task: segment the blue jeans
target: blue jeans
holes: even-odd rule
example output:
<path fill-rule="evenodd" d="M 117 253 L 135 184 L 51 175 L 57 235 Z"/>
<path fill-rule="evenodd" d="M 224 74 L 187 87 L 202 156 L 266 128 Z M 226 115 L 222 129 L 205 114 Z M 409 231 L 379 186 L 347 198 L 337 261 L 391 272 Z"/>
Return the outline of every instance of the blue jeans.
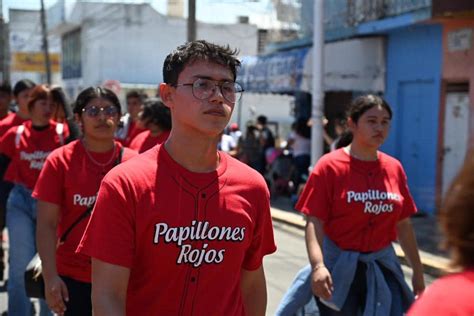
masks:
<path fill-rule="evenodd" d="M 7 288 L 8 294 L 8 316 L 30 316 L 32 313 L 32 304 L 26 294 L 24 282 L 24 273 L 28 264 L 35 254 L 36 250 L 36 200 L 32 198 L 30 190 L 21 185 L 15 185 L 11 191 L 7 203 L 7 213 L 6 218 L 9 237 L 9 276 Z M 45 300 L 40 300 L 41 316 L 52 315 L 47 306 Z"/>
<path fill-rule="evenodd" d="M 316 303 L 313 299 L 313 295 L 311 287 L 311 265 L 308 264 L 298 272 L 294 280 L 282 299 L 275 314 L 277 316 L 287 316 L 319 315 L 318 309 Z"/>

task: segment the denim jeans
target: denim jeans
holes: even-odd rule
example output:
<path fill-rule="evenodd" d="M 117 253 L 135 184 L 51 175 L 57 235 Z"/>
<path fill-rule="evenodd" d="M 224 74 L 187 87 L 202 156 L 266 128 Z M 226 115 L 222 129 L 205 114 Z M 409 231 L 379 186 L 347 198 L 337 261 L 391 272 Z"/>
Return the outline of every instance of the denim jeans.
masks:
<path fill-rule="evenodd" d="M 9 237 L 9 276 L 7 288 L 8 296 L 8 316 L 28 316 L 32 315 L 32 304 L 26 294 L 24 282 L 24 273 L 28 264 L 35 254 L 36 250 L 36 200 L 31 197 L 31 190 L 28 189 L 21 185 L 15 185 L 11 191 L 7 203 L 7 214 L 6 218 Z M 52 315 L 47 306 L 44 300 L 40 300 L 41 316 Z"/>
<path fill-rule="evenodd" d="M 294 280 L 282 299 L 275 314 L 277 316 L 300 316 L 319 315 L 318 309 L 314 300 L 311 287 L 311 265 L 308 264 L 298 272 Z"/>

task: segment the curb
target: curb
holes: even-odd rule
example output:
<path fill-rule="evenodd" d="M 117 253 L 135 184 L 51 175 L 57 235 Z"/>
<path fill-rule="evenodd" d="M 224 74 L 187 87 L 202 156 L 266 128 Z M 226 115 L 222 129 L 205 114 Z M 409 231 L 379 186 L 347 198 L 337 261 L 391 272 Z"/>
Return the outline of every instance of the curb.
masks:
<path fill-rule="evenodd" d="M 449 265 L 449 260 L 443 257 L 439 256 L 420 250 L 419 249 L 420 258 L 424 269 L 424 273 L 428 274 L 435 277 L 440 277 L 449 273 L 450 272 Z M 281 210 L 275 207 L 271 207 L 271 215 L 273 220 L 279 222 L 304 230 L 306 222 L 303 216 L 299 214 Z M 408 265 L 407 259 L 406 259 L 403 251 L 398 243 L 393 243 L 394 248 L 397 256 L 400 260 L 403 265 Z"/>

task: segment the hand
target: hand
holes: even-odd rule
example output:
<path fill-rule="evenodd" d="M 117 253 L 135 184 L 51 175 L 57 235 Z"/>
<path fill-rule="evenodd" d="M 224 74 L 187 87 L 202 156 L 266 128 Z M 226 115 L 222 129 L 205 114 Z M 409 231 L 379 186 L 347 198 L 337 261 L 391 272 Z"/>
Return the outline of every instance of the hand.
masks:
<path fill-rule="evenodd" d="M 311 285 L 314 295 L 326 300 L 330 300 L 333 290 L 334 290 L 331 276 L 329 270 L 325 266 L 321 266 L 312 271 L 311 280 Z"/>
<path fill-rule="evenodd" d="M 424 277 L 422 272 L 413 272 L 412 281 L 413 291 L 415 295 L 415 297 L 418 297 L 423 292 L 425 288 Z"/>
<path fill-rule="evenodd" d="M 66 306 L 65 304 L 69 299 L 67 287 L 63 280 L 57 275 L 46 281 L 45 282 L 45 292 L 46 300 L 47 304 L 52 311 L 58 315 L 62 316 L 66 310 Z"/>

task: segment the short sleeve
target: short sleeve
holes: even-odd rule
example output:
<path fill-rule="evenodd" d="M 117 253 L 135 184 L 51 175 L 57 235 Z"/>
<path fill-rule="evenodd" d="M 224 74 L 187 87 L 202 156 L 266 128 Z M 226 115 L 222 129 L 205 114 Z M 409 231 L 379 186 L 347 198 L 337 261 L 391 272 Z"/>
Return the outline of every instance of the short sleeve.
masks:
<path fill-rule="evenodd" d="M 399 217 L 399 220 L 402 220 L 408 217 L 409 217 L 417 212 L 417 208 L 412 196 L 409 190 L 407 181 L 407 177 L 404 171 L 402 166 L 400 165 L 399 175 L 400 191 L 400 192 L 403 197 L 403 203 L 402 210 Z"/>
<path fill-rule="evenodd" d="M 296 209 L 305 214 L 319 218 L 323 222 L 328 220 L 329 216 L 329 210 L 330 206 L 328 190 L 328 180 L 323 166 L 326 164 L 318 163 L 311 174 L 295 207 Z"/>
<path fill-rule="evenodd" d="M 255 220 L 253 227 L 254 231 L 252 235 L 252 240 L 250 246 L 247 250 L 242 267 L 247 270 L 252 271 L 258 269 L 262 264 L 263 257 L 276 251 L 276 247 L 274 239 L 269 200 L 269 192 L 266 187 L 261 189 L 261 198 L 258 199 Z"/>
<path fill-rule="evenodd" d="M 62 196 L 64 188 L 64 166 L 62 166 L 59 155 L 54 153 L 48 156 L 42 169 L 34 188 L 32 195 L 33 198 L 58 205 L 61 205 L 62 201 Z M 62 153 L 62 149 L 57 149 L 61 150 Z"/>
<path fill-rule="evenodd" d="M 130 189 L 125 180 L 120 178 L 118 174 L 112 172 L 105 177 L 100 187 L 96 203 L 88 224 L 81 241 L 77 249 L 78 252 L 111 264 L 131 268 L 135 251 L 134 216 L 133 198 L 129 194 Z"/>

